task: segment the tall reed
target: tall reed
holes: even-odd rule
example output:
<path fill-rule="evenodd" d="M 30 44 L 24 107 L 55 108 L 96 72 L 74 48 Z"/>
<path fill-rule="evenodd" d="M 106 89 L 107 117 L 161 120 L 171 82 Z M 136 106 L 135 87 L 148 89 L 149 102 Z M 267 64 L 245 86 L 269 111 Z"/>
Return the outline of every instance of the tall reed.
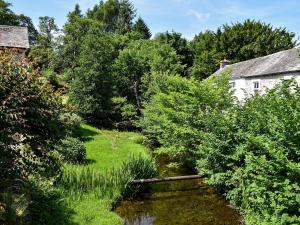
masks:
<path fill-rule="evenodd" d="M 65 168 L 62 176 L 59 182 L 59 187 L 60 185 L 62 191 L 66 193 L 73 198 L 81 198 L 83 194 L 88 193 L 92 193 L 100 198 L 108 197 L 109 198 L 116 198 L 121 195 L 125 195 L 128 196 L 135 192 L 136 188 L 132 188 L 131 182 L 135 179 L 145 179 L 154 177 L 157 173 L 156 167 L 154 162 L 151 158 L 147 158 L 140 156 L 137 157 L 131 156 L 128 161 L 124 162 L 121 167 L 117 169 L 115 168 L 108 171 L 96 171 L 92 168 L 88 166 L 83 167 L 69 166 Z"/>

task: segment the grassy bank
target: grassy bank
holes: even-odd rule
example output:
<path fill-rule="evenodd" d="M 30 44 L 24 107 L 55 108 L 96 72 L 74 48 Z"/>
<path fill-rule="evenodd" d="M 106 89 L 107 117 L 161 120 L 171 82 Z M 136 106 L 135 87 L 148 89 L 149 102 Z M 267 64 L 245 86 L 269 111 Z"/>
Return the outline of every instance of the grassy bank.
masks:
<path fill-rule="evenodd" d="M 87 150 L 87 165 L 69 165 L 65 167 L 63 181 L 71 187 L 62 189 L 68 206 L 73 211 L 72 216 L 72 220 L 74 224 L 85 225 L 114 225 L 123 224 L 123 220 L 117 215 L 110 211 L 111 205 L 121 194 L 124 184 L 124 178 L 131 176 L 124 171 L 120 171 L 123 165 L 135 156 L 141 156 L 142 158 L 149 159 L 147 149 L 139 143 L 142 137 L 140 134 L 131 132 L 124 132 L 100 130 L 87 125 L 82 125 L 81 130 L 81 135 Z"/>

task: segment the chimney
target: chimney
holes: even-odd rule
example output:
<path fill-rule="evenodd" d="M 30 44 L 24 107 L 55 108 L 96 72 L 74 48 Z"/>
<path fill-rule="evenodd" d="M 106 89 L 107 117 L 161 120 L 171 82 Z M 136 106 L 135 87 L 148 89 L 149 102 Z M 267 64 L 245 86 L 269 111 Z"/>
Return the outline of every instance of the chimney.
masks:
<path fill-rule="evenodd" d="M 221 60 L 220 63 L 220 69 L 222 69 L 229 65 L 230 65 L 230 61 L 225 59 L 223 60 Z"/>

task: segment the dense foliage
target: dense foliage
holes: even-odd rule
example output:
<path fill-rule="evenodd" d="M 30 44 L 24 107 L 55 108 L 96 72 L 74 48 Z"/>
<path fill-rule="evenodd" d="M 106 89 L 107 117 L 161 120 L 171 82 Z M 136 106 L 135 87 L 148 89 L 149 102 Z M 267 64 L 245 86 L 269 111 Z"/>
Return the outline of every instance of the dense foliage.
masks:
<path fill-rule="evenodd" d="M 157 34 L 154 39 L 163 44 L 169 44 L 176 52 L 180 60 L 181 64 L 185 66 L 185 70 L 182 71 L 182 75 L 187 75 L 188 73 L 187 69 L 191 67 L 193 63 L 192 55 L 192 51 L 190 47 L 189 42 L 179 33 L 173 31 L 171 32 L 166 32 Z"/>
<path fill-rule="evenodd" d="M 96 30 L 91 30 L 85 38 L 79 60 L 80 65 L 75 69 L 75 77 L 71 83 L 70 100 L 76 106 L 79 113 L 90 122 L 92 122 L 101 126 L 109 126 L 111 122 L 110 117 L 112 109 L 111 99 L 113 94 L 113 88 L 112 65 L 115 53 L 115 48 L 113 44 L 113 39 L 111 35 L 100 32 Z"/>
<path fill-rule="evenodd" d="M 229 91 L 229 84 L 228 82 L 229 76 L 224 75 L 219 77 L 212 77 L 202 82 L 177 76 L 172 76 L 166 77 L 165 81 L 158 84 L 159 88 L 158 92 L 147 105 L 144 111 L 144 117 L 140 124 L 148 136 L 152 139 L 164 145 L 168 154 L 175 160 L 190 166 L 195 166 L 195 160 L 197 156 L 195 149 L 202 141 L 204 135 L 210 131 L 210 126 L 213 126 L 214 121 L 218 118 L 222 116 L 222 112 L 232 105 L 232 97 Z"/>
<path fill-rule="evenodd" d="M 219 76 L 209 76 L 218 69 L 220 61 L 225 58 L 233 63 L 266 55 L 295 47 L 294 34 L 283 28 L 275 28 L 263 22 L 250 20 L 222 26 L 215 31 L 203 31 L 190 42 L 174 31 L 157 34 L 152 40 L 150 29 L 141 17 L 136 18 L 136 10 L 130 0 L 113 0 L 101 1 L 86 12 L 82 12 L 79 5 L 67 15 L 68 19 L 60 33 L 53 17 L 40 16 L 39 31 L 35 29 L 29 16 L 15 14 L 10 8 L 11 4 L 0 0 L 0 25 L 28 26 L 31 47 L 27 61 L 15 52 L 0 51 L 0 149 L 0 223 L 13 224 L 68 224 L 68 215 L 56 216 L 58 207 L 62 213 L 66 209 L 55 184 L 60 184 L 60 189 L 74 193 L 77 198 L 79 192 L 98 194 L 111 200 L 131 190 L 128 182 L 136 178 L 155 176 L 155 166 L 151 159 L 133 158 L 119 169 L 103 174 L 86 168 L 78 171 L 66 168 L 65 173 L 61 173 L 62 163 L 87 163 L 84 145 L 75 137 L 83 119 L 97 126 L 122 129 L 142 129 L 152 143 L 164 146 L 164 151 L 176 162 L 190 167 L 207 176 L 207 182 L 223 191 L 228 199 L 244 213 L 247 224 L 299 224 L 300 192 L 299 181 L 300 139 L 299 132 L 300 88 L 294 81 L 286 82 L 262 96 L 255 96 L 241 105 L 236 105 L 229 83 L 230 70 Z M 58 222 L 56 218 L 67 218 Z"/>
<path fill-rule="evenodd" d="M 300 162 L 300 141 L 299 131 L 300 123 L 300 107 L 299 103 L 300 97 L 300 87 L 293 81 L 288 81 L 272 90 L 263 96 L 257 96 L 248 100 L 243 106 L 236 106 L 227 113 L 225 113 L 223 118 L 219 120 L 213 131 L 203 139 L 203 143 L 198 149 L 199 154 L 198 167 L 199 171 L 209 175 L 208 181 L 211 184 L 221 187 L 227 191 L 227 197 L 239 207 L 247 212 L 246 220 L 251 224 L 298 224 L 300 221 L 299 214 L 300 200 L 299 202 L 300 190 L 299 168 Z"/>
<path fill-rule="evenodd" d="M 228 94 L 230 90 L 226 78 L 212 77 L 199 83 L 194 81 L 171 77 L 167 82 L 167 88 L 155 95 L 145 110 L 144 119 L 141 124 L 150 138 L 155 139 L 166 148 L 167 153 L 180 163 L 187 163 L 197 169 L 199 173 L 207 176 L 208 183 L 224 191 L 231 202 L 245 212 L 245 217 L 247 224 L 299 224 L 299 219 L 299 167 L 300 163 L 299 152 L 299 125 L 300 107 L 299 103 L 300 87 L 293 81 L 288 81 L 270 91 L 265 95 L 251 98 L 241 105 L 232 105 L 232 99 Z"/>
<path fill-rule="evenodd" d="M 86 158 L 86 150 L 83 144 L 79 139 L 71 137 L 68 137 L 64 139 L 57 145 L 56 149 L 61 156 L 62 156 L 64 161 L 70 163 L 78 164 L 80 163 L 84 163 Z"/>
<path fill-rule="evenodd" d="M 4 148 L 1 157 L 1 180 L 6 182 L 18 179 L 26 179 L 34 173 L 48 175 L 55 173 L 55 155 L 51 149 L 52 144 L 62 137 L 65 132 L 63 124 L 59 117 L 63 113 L 59 98 L 53 94 L 47 83 L 26 63 L 13 54 L 6 52 L 0 52 L 0 71 L 1 75 L 0 82 L 0 94 L 1 104 L 0 108 L 1 128 L 0 136 L 1 140 L 1 144 Z"/>
<path fill-rule="evenodd" d="M 22 214 L 13 216 L 19 209 L 10 208 L 15 204 L 8 199 L 16 199 L 16 197 L 7 198 L 7 196 L 19 196 L 23 205 L 23 212 L 28 217 L 33 216 L 28 208 L 32 207 L 31 203 L 36 204 L 33 200 L 28 200 L 33 197 L 34 189 L 39 187 L 40 181 L 46 185 L 50 185 L 59 173 L 60 169 L 60 165 L 59 156 L 52 146 L 66 134 L 66 128 L 60 117 L 64 112 L 59 98 L 53 93 L 51 88 L 47 82 L 21 57 L 14 53 L 3 51 L 0 54 L 0 125 L 1 129 L 0 134 L 0 144 L 1 148 L 0 163 L 1 174 L 0 191 L 0 197 L 5 204 L 1 207 L 0 214 L 13 224 L 16 223 L 21 224 L 21 219 L 24 215 Z"/>
<path fill-rule="evenodd" d="M 146 96 L 152 81 L 155 73 L 165 74 L 167 72 L 174 74 L 180 72 L 183 68 L 175 51 L 167 44 L 161 44 L 155 41 L 137 40 L 128 44 L 128 46 L 121 51 L 115 61 L 114 66 L 115 78 L 118 96 L 126 97 L 127 101 L 135 106 L 137 113 L 141 114 L 142 104 L 147 97 Z M 161 77 L 163 80 L 163 75 Z"/>
<path fill-rule="evenodd" d="M 137 21 L 134 24 L 132 28 L 133 31 L 137 32 L 142 35 L 143 38 L 146 39 L 150 39 L 152 35 L 150 30 L 144 21 L 140 16 Z"/>

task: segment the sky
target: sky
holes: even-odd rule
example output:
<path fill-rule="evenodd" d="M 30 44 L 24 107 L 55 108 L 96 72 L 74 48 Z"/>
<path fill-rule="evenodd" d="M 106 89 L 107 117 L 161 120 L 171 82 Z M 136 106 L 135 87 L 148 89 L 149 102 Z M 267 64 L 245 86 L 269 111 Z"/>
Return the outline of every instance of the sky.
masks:
<path fill-rule="evenodd" d="M 223 24 L 229 24 L 239 22 L 248 19 L 260 20 L 271 24 L 275 27 L 285 27 L 290 31 L 296 33 L 296 37 L 300 37 L 300 0 L 132 0 L 137 12 L 137 16 L 141 16 L 147 24 L 151 30 L 152 34 L 168 31 L 174 31 L 182 33 L 184 37 L 190 40 L 197 34 L 206 30 L 215 30 Z M 68 12 L 73 10 L 76 3 L 80 5 L 83 12 L 95 5 L 100 0 L 6 0 L 13 4 L 12 10 L 18 14 L 22 13 L 32 18 L 35 25 L 38 25 L 38 16 L 50 16 L 55 18 L 57 24 L 61 27 L 66 21 Z"/>

